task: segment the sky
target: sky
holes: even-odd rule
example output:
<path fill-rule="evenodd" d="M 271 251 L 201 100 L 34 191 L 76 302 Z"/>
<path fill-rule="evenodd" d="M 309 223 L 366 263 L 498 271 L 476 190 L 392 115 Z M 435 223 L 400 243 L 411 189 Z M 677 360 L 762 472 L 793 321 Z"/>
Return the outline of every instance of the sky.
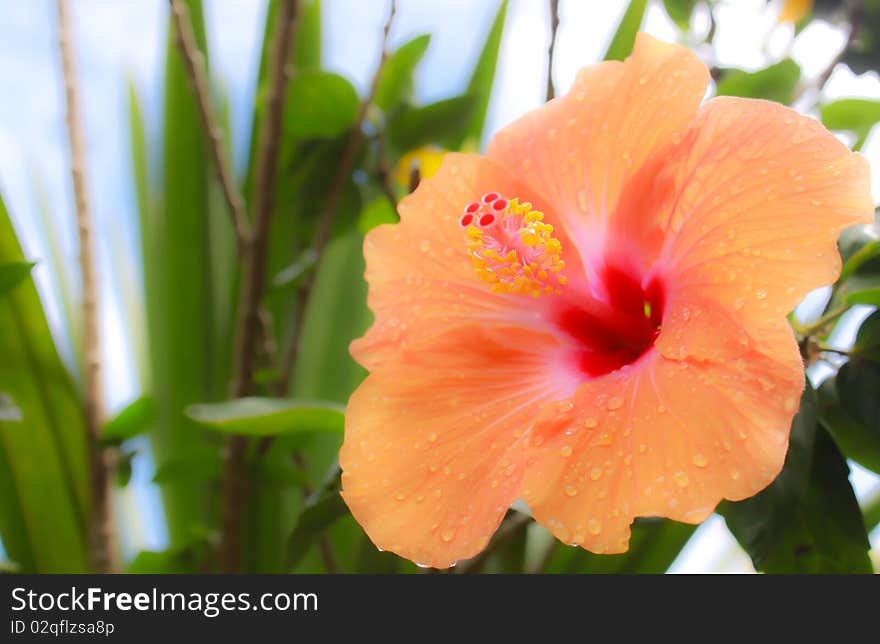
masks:
<path fill-rule="evenodd" d="M 70 0 L 82 93 L 91 199 L 99 231 L 99 258 L 106 296 L 102 302 L 102 331 L 108 404 L 113 410 L 136 398 L 141 387 L 129 353 L 131 326 L 124 320 L 121 290 L 138 279 L 136 261 L 120 276 L 110 269 L 115 257 L 138 257 L 126 118 L 127 83 L 132 81 L 145 105 L 149 129 L 158 133 L 168 4 L 163 0 Z M 69 184 L 60 63 L 57 51 L 54 0 L 0 0 L 0 84 L 9 100 L 0 97 L 0 188 L 30 258 L 47 257 L 46 235 L 38 215 L 42 192 L 66 264 L 76 265 L 72 190 Z M 390 38 L 393 47 L 427 31 L 433 35 L 431 45 L 416 78 L 417 97 L 427 102 L 462 92 L 497 6 L 497 0 L 398 0 L 398 16 Z M 816 20 L 795 39 L 791 25 L 777 25 L 779 0 L 731 0 L 718 7 L 715 52 L 696 47 L 698 54 L 723 66 L 757 69 L 791 54 L 808 78 L 817 77 L 843 45 L 845 35 L 831 25 Z M 265 4 L 262 0 L 204 0 L 213 80 L 230 96 L 234 166 L 243 168 Z M 486 132 L 486 142 L 494 132 L 544 101 L 549 23 L 546 0 L 511 0 Z M 324 0 L 323 45 L 325 67 L 347 77 L 363 94 L 378 58 L 382 28 L 387 14 L 387 0 Z M 567 90 L 580 68 L 599 60 L 627 3 L 623 0 L 561 0 L 554 78 L 558 93 Z M 124 545 L 131 550 L 162 547 L 165 537 L 150 481 L 152 464 L 146 459 L 135 463 L 134 483 L 118 500 L 119 509 L 130 526 Z M 672 569 L 677 572 L 750 570 L 751 565 L 717 516 L 705 523 Z M 880 98 L 880 79 L 875 72 L 858 77 L 839 66 L 826 87 L 823 100 L 853 96 Z M 45 261 L 34 272 L 50 322 L 57 330 L 61 312 L 58 284 L 53 283 Z M 652 0 L 642 29 L 663 40 L 683 42 L 681 34 L 665 15 L 660 2 Z M 880 196 L 880 136 L 876 130 L 863 150 L 871 162 L 874 196 Z M 878 477 L 856 467 L 852 479 L 861 497 L 880 487 Z M 844 347 L 867 310 L 861 309 L 834 340 Z M 709 29 L 705 10 L 696 11 L 691 25 L 696 33 Z M 820 291 L 799 311 L 807 316 L 824 295 Z"/>

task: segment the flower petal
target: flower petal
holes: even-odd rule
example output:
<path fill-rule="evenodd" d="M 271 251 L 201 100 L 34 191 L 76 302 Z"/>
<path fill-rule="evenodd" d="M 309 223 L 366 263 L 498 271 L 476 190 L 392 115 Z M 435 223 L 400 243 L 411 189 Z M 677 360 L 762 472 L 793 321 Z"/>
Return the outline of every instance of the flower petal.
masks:
<path fill-rule="evenodd" d="M 364 367 L 373 368 L 392 358 L 399 349 L 451 326 L 481 324 L 501 319 L 513 320 L 519 315 L 525 324 L 536 318 L 531 299 L 523 296 L 492 293 L 488 285 L 477 276 L 467 251 L 466 236 L 458 222 L 464 207 L 487 192 L 500 192 L 508 197 L 530 202 L 545 214 L 545 221 L 553 223 L 555 216 L 551 206 L 495 163 L 477 155 L 449 153 L 445 155 L 440 169 L 434 177 L 422 181 L 416 191 L 401 201 L 398 208 L 402 222 L 377 227 L 366 236 L 364 248 L 369 286 L 368 304 L 375 316 L 375 322 L 365 336 L 352 344 L 352 354 Z M 563 257 L 569 262 L 571 244 L 562 237 Z M 577 267 L 577 259 L 568 263 Z"/>
<path fill-rule="evenodd" d="M 601 256 L 609 220 L 617 209 L 622 192 L 649 159 L 687 129 L 695 116 L 709 80 L 708 70 L 693 53 L 684 48 L 661 42 L 645 34 L 639 34 L 631 57 L 625 63 L 607 62 L 582 70 L 569 93 L 526 115 L 497 134 L 488 148 L 487 156 L 503 165 L 557 207 L 569 236 L 576 241 L 586 266 L 589 258 Z"/>
<path fill-rule="evenodd" d="M 450 327 L 428 341 L 399 351 L 393 360 L 374 371 L 351 397 L 346 415 L 345 439 L 340 454 L 344 500 L 376 545 L 426 566 L 442 568 L 475 555 L 486 545 L 509 506 L 517 498 L 525 461 L 524 436 L 537 411 L 550 399 L 558 397 L 547 361 L 557 347 L 555 338 L 518 327 Z"/>
<path fill-rule="evenodd" d="M 833 282 L 841 269 L 836 240 L 841 229 L 852 224 L 874 220 L 867 162 L 835 139 L 820 123 L 777 104 L 763 101 L 723 97 L 710 100 L 702 109 L 676 170 L 677 202 L 664 226 L 670 236 L 660 263 L 667 275 L 671 301 L 709 295 L 748 327 L 779 319 L 788 313 L 811 290 Z"/>
<path fill-rule="evenodd" d="M 523 497 L 537 519 L 565 543 L 575 543 L 597 553 L 623 552 L 628 548 L 629 526 L 635 516 L 662 516 L 694 524 L 706 519 L 722 498 L 737 500 L 753 495 L 770 483 L 782 467 L 787 448 L 787 436 L 804 380 L 799 353 L 785 322 L 765 335 L 766 345 L 745 351 L 740 359 L 725 363 L 668 360 L 654 350 L 636 363 L 583 386 L 573 400 L 572 412 L 537 427 L 531 444 L 539 443 L 523 483 Z"/>

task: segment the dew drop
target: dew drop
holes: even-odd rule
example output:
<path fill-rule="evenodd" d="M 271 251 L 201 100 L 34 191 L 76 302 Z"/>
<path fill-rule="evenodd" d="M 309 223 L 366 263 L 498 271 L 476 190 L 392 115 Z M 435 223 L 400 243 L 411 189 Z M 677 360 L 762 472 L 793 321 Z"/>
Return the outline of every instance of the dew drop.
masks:
<path fill-rule="evenodd" d="M 686 473 L 682 471 L 679 471 L 674 474 L 673 479 L 674 477 L 675 482 L 679 487 L 683 488 L 688 486 L 690 481 Z"/>
<path fill-rule="evenodd" d="M 796 405 L 796 401 L 793 397 L 789 397 L 784 400 L 783 406 L 786 411 L 790 412 L 794 410 Z"/>
<path fill-rule="evenodd" d="M 430 251 L 431 245 L 430 247 L 430 242 L 427 240 L 422 240 L 420 243 L 419 247 L 421 252 L 423 253 L 427 253 Z"/>
<path fill-rule="evenodd" d="M 740 474 L 738 470 L 732 470 L 730 474 L 731 479 L 736 480 L 740 479 Z"/>
<path fill-rule="evenodd" d="M 442 531 L 441 535 L 441 539 L 445 542 L 451 542 L 456 534 L 452 529 L 448 528 Z"/>
<path fill-rule="evenodd" d="M 598 422 L 595 418 L 591 417 L 589 417 L 585 419 L 583 423 L 586 428 L 590 428 L 590 429 L 594 428 L 598 426 Z"/>
<path fill-rule="evenodd" d="M 572 485 L 567 485 L 565 488 L 565 494 L 570 497 L 574 497 L 578 494 L 578 490 L 576 486 Z"/>
<path fill-rule="evenodd" d="M 707 457 L 701 453 L 696 453 L 693 457 L 693 463 L 698 467 L 706 467 L 708 463 Z"/>
<path fill-rule="evenodd" d="M 587 526 L 589 532 L 594 535 L 599 535 L 601 532 L 601 523 L 596 519 L 589 519 Z"/>
<path fill-rule="evenodd" d="M 662 414 L 666 412 L 666 408 L 663 404 L 657 406 L 657 412 Z"/>
<path fill-rule="evenodd" d="M 436 441 L 437 440 L 437 436 L 436 432 L 430 432 L 428 435 L 427 440 L 432 443 Z"/>
<path fill-rule="evenodd" d="M 567 457 L 571 456 L 572 452 L 572 448 L 568 445 L 564 446 L 560 449 L 560 453 L 562 457 Z"/>
<path fill-rule="evenodd" d="M 608 410 L 614 410 L 618 409 L 623 405 L 624 399 L 619 396 L 614 396 L 609 399 L 608 404 Z"/>
<path fill-rule="evenodd" d="M 594 481 L 598 480 L 602 475 L 602 469 L 598 467 L 596 467 L 591 470 L 590 475 L 590 479 Z"/>

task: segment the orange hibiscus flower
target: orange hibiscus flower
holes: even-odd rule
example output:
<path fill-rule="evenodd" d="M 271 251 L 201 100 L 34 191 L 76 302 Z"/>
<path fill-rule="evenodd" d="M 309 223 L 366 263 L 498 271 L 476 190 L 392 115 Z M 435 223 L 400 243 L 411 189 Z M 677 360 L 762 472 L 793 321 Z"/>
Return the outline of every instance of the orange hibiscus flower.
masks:
<path fill-rule="evenodd" d="M 719 97 L 700 105 L 710 77 L 706 68 L 689 50 L 639 35 L 632 57 L 583 69 L 569 93 L 520 119 L 493 138 L 486 155 L 447 154 L 437 175 L 400 203 L 401 223 L 375 228 L 364 242 L 374 326 L 352 345 L 352 355 L 372 373 L 350 399 L 342 451 L 343 497 L 374 543 L 425 566 L 446 567 L 480 552 L 513 502 L 522 497 L 538 521 L 561 540 L 601 554 L 626 551 L 634 516 L 663 516 L 693 524 L 705 520 L 721 499 L 742 500 L 767 486 L 781 469 L 804 378 L 799 352 L 785 317 L 809 290 L 833 282 L 841 267 L 835 243 L 840 229 L 873 217 L 867 164 L 814 121 L 776 103 Z"/>

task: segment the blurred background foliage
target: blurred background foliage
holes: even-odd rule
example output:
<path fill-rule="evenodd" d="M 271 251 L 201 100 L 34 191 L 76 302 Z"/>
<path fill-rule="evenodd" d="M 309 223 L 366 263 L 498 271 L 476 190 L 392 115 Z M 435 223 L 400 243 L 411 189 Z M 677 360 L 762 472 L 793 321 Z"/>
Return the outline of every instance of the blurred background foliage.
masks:
<path fill-rule="evenodd" d="M 299 0 L 281 96 L 274 96 L 272 48 L 288 7 L 282 0 L 268 1 L 245 155 L 232 159 L 229 98 L 220 79 L 210 73 L 201 108 L 171 14 L 164 49 L 164 87 L 158 131 L 134 81 L 129 83 L 126 122 L 112 125 L 127 131 L 136 221 L 128 222 L 140 241 L 140 256 L 128 256 L 116 242 L 106 265 L 122 294 L 120 320 L 143 394 L 105 417 L 96 443 L 112 464 L 116 515 L 109 547 L 122 550 L 115 568 L 132 572 L 426 572 L 373 546 L 341 502 L 336 455 L 341 442 L 345 401 L 366 373 L 348 356 L 348 344 L 370 325 L 361 248 L 364 234 L 375 225 L 396 221 L 395 202 L 435 171 L 444 150 L 480 151 L 506 24 L 517 3 L 499 2 L 479 35 L 483 44 L 453 95 L 430 101 L 417 99 L 413 81 L 432 40 L 429 32 L 384 49 L 366 90 L 324 67 L 323 9 L 335 0 Z M 880 474 L 880 237 L 876 224 L 847 229 L 839 241 L 844 265 L 840 280 L 790 316 L 814 386 L 804 392 L 783 474 L 768 488 L 748 501 L 722 504 L 718 511 L 758 572 L 872 572 L 868 535 L 880 521 L 880 492 L 858 500 L 849 478 L 851 465 Z M 0 199 L 0 531 L 6 572 L 83 572 L 94 568 L 92 510 L 100 492 L 92 489 L 85 361 L 80 268 L 60 251 L 48 199 L 41 200 L 42 255 L 24 254 L 8 211 Z M 679 41 L 695 49 L 711 67 L 714 93 L 775 100 L 814 115 L 859 151 L 880 121 L 880 101 L 863 98 L 826 99 L 823 88 L 838 68 L 875 77 L 880 64 L 880 1 L 774 0 L 762 8 L 796 36 L 818 20 L 844 38 L 821 72 L 808 77 L 787 51 L 759 69 L 716 65 L 713 46 L 724 2 L 691 0 L 617 2 L 620 19 L 605 48 L 605 59 L 625 59 L 649 10 L 664 12 Z M 486 552 L 454 569 L 458 572 L 666 572 L 691 540 L 698 527 L 657 519 L 637 520 L 628 554 L 601 557 L 558 543 L 526 515 L 512 509 Z M 230 193 L 240 195 L 248 229 L 257 226 L 256 202 L 266 204 L 269 222 L 247 381 L 241 389 L 229 389 L 242 365 L 235 348 L 243 290 L 254 276 L 230 222 Z M 161 499 L 152 510 L 129 500 L 133 463 L 148 455 Z M 51 328 L 31 272 L 38 260 L 58 284 L 56 328 Z M 200 64 L 211 64 L 203 8 L 199 0 L 183 0 Z M 164 549 L 134 550 L 132 513 L 167 530 Z M 201 109 L 207 106 L 234 185 L 223 187 Z M 275 131 L 274 181 L 266 181 L 260 129 Z M 566 19 L 566 0 L 546 3 L 550 26 Z M 103 178 L 92 174 L 94 194 L 100 199 Z M 279 127 L 272 125 L 273 100 L 281 107 Z M 230 503 L 237 539 L 228 539 Z M 117 241 L 120 227 L 96 232 Z M 237 467 L 239 487 L 230 486 L 230 467 Z M 549 70 L 548 97 L 555 91 Z"/>

